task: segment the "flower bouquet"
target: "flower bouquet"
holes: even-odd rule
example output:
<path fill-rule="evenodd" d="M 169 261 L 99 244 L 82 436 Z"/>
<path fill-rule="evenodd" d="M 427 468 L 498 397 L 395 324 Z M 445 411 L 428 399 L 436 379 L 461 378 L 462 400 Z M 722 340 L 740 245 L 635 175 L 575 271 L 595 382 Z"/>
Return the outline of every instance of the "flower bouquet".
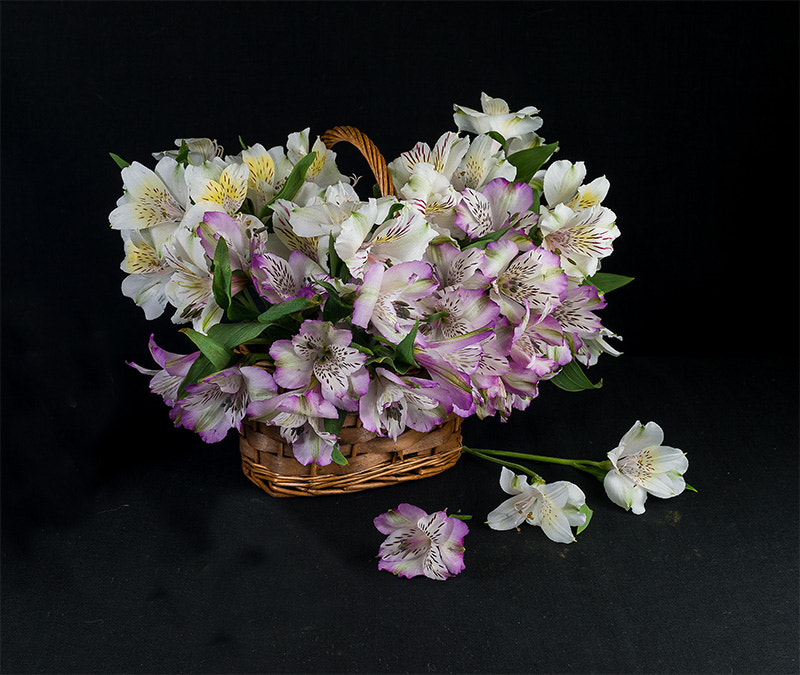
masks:
<path fill-rule="evenodd" d="M 546 379 L 569 391 L 594 387 L 580 366 L 592 366 L 602 352 L 618 355 L 596 313 L 606 304 L 605 294 L 631 279 L 598 271 L 619 233 L 614 212 L 601 204 L 610 186 L 605 176 L 585 183 L 585 164 L 551 159 L 559 144 L 545 144 L 536 107 L 510 112 L 506 101 L 482 95 L 482 112 L 454 105 L 456 130 L 444 133 L 432 147 L 421 142 L 387 165 L 372 142 L 354 128 L 338 127 L 312 142 L 309 129 L 290 135 L 285 148 L 242 144 L 241 153 L 228 155 L 211 139 L 179 139 L 174 150 L 155 153 L 155 169 L 111 155 L 122 168 L 124 194 L 110 215 L 111 226 L 121 232 L 125 247 L 123 291 L 153 319 L 172 306 L 172 320 L 197 348 L 186 356 L 163 350 L 150 338 L 150 349 L 159 369 L 135 368 L 151 376 L 151 389 L 163 397 L 175 425 L 195 430 L 207 443 L 221 440 L 232 427 L 240 431 L 245 472 L 275 494 L 316 494 L 330 490 L 346 491 L 435 473 L 452 465 L 460 453 L 460 420 L 472 415 L 508 417 L 513 409 L 526 409 Z M 331 146 L 343 139 L 361 148 L 379 183 L 365 200 L 337 167 Z"/>

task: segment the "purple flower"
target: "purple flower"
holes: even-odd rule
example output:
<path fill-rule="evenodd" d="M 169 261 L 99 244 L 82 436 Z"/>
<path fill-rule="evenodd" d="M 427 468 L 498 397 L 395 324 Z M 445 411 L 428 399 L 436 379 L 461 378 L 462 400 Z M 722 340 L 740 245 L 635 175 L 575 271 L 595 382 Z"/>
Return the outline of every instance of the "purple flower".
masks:
<path fill-rule="evenodd" d="M 289 389 L 307 388 L 312 382 L 312 378 L 319 382 L 322 395 L 326 400 L 348 411 L 357 411 L 359 397 L 366 393 L 369 383 L 369 374 L 364 367 L 366 356 L 350 346 L 352 339 L 352 332 L 334 328 L 330 322 L 307 320 L 301 325 L 299 333 L 290 340 L 280 340 L 273 343 L 270 353 L 276 364 L 275 380 L 279 386 Z"/>
<path fill-rule="evenodd" d="M 359 401 L 359 412 L 364 428 L 375 433 L 388 436 L 394 440 L 408 427 L 421 432 L 427 432 L 444 420 L 448 409 L 452 408 L 449 395 L 432 380 L 413 377 L 402 377 L 382 368 L 377 367 L 367 392 Z"/>
<path fill-rule="evenodd" d="M 532 187 L 524 183 L 511 183 L 503 177 L 493 180 L 485 186 L 481 192 L 468 188 L 462 192 L 462 200 L 456 207 L 456 217 L 455 224 L 471 238 L 481 237 L 510 225 L 515 229 L 527 232 L 538 220 L 538 214 L 529 211 L 533 201 Z"/>
<path fill-rule="evenodd" d="M 273 253 L 258 253 L 254 250 L 251 259 L 251 271 L 256 291 L 271 303 L 278 304 L 286 300 L 299 296 L 312 297 L 316 291 L 310 284 L 310 280 L 314 277 L 325 280 L 329 278 L 320 265 L 312 260 L 299 250 L 294 250 L 290 255 L 288 261 Z"/>
<path fill-rule="evenodd" d="M 150 351 L 154 359 L 162 369 L 158 370 L 144 368 L 132 362 L 128 364 L 143 374 L 152 376 L 150 387 L 151 391 L 162 396 L 167 406 L 173 406 L 178 396 L 178 391 L 190 368 L 199 355 L 199 350 L 186 356 L 166 351 L 158 346 L 154 340 L 154 335 L 151 335 L 149 343 Z"/>
<path fill-rule="evenodd" d="M 212 443 L 222 440 L 231 428 L 240 429 L 248 406 L 253 401 L 274 396 L 277 392 L 277 387 L 271 375 L 263 369 L 251 366 L 243 367 L 236 365 L 214 374 L 194 384 L 186 386 L 187 395 L 177 401 L 170 414 L 176 425 L 196 431 L 205 442 Z"/>
<path fill-rule="evenodd" d="M 396 510 L 390 510 L 374 519 L 375 527 L 388 538 L 380 545 L 378 568 L 406 578 L 422 575 L 435 580 L 444 580 L 461 572 L 465 566 L 463 561 L 464 549 L 463 540 L 469 530 L 466 524 L 459 519 L 447 516 L 444 510 L 429 515 L 418 507 L 408 504 L 400 504 Z"/>

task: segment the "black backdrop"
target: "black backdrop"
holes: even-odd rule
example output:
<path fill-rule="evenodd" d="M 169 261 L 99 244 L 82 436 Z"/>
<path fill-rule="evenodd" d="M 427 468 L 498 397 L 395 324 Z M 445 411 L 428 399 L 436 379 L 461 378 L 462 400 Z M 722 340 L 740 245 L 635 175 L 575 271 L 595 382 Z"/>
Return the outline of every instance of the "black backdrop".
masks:
<path fill-rule="evenodd" d="M 796 3 L 187 3 L 28 3 L 2 2 L 2 670 L 11 672 L 797 672 L 797 612 L 798 8 Z M 152 331 L 164 346 L 189 351 L 166 317 L 151 323 L 120 291 L 122 242 L 106 223 L 122 185 L 108 152 L 143 162 L 181 136 L 211 136 L 234 152 L 239 139 L 277 146 L 293 131 L 352 124 L 370 134 L 389 159 L 452 128 L 452 103 L 478 108 L 480 92 L 542 109 L 544 138 L 560 141 L 562 157 L 586 162 L 590 177 L 605 173 L 622 234 L 604 270 L 637 277 L 635 283 L 610 295 L 604 323 L 624 336 L 624 356 L 597 365 L 607 385 L 598 392 L 568 395 L 549 387 L 530 409 L 504 426 L 493 420 L 465 425 L 470 443 L 602 457 L 636 418 L 660 421 L 671 444 L 690 452 L 689 480 L 701 490 L 666 503 L 652 498 L 639 519 L 606 503 L 601 486 L 582 483 L 597 515 L 577 545 L 552 545 L 537 531 L 495 534 L 479 523 L 501 498 L 494 471 L 468 458 L 439 478 L 341 498 L 273 501 L 239 474 L 235 437 L 209 447 L 188 431 L 172 429 L 165 410 L 125 360 L 148 363 L 147 338 Z M 402 501 L 474 513 L 464 574 L 443 584 L 395 579 L 375 570 L 373 516 Z M 357 154 L 337 147 L 343 172 L 366 172 Z M 548 468 L 552 480 L 576 476 Z"/>

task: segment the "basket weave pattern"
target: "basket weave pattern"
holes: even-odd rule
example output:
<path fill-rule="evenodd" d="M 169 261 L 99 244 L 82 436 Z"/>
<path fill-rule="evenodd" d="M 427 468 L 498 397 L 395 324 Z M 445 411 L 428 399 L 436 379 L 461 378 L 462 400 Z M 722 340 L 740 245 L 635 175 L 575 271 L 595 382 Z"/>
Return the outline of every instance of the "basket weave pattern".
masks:
<path fill-rule="evenodd" d="M 450 415 L 441 425 L 426 433 L 408 429 L 394 441 L 364 429 L 356 415 L 348 415 L 339 436 L 339 449 L 348 461 L 346 465 L 331 464 L 324 466 L 313 464 L 304 467 L 292 455 L 291 446 L 280 435 L 278 428 L 249 420 L 244 423 L 240 440 L 243 471 L 250 480 L 273 496 L 316 496 L 347 493 L 409 481 L 435 475 L 451 467 L 458 461 L 462 446 L 461 417 Z"/>

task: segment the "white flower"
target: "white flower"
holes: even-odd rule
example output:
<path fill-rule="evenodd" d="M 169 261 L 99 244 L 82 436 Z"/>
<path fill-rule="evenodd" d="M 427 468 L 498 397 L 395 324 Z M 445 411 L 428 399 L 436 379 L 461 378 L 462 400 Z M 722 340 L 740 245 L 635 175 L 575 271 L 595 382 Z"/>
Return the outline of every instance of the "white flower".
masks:
<path fill-rule="evenodd" d="M 489 526 L 496 530 L 507 530 L 515 528 L 525 521 L 532 525 L 540 526 L 551 540 L 561 543 L 570 543 L 575 541 L 570 526 L 578 527 L 586 523 L 587 515 L 579 510 L 585 505 L 585 494 L 575 485 L 565 480 L 549 484 L 529 485 L 525 476 L 515 474 L 508 468 L 502 467 L 500 481 L 501 488 L 507 493 L 513 496 L 490 513 L 487 520 Z"/>
<path fill-rule="evenodd" d="M 663 431 L 657 423 L 650 422 L 643 426 L 638 420 L 621 440 L 618 446 L 607 454 L 613 467 L 607 474 L 604 480 L 604 486 L 607 494 L 612 501 L 626 510 L 631 510 L 638 515 L 645 512 L 644 504 L 648 493 L 660 498 L 674 497 L 685 490 L 685 482 L 682 476 L 688 468 L 688 461 L 684 453 L 678 449 L 661 445 L 664 437 Z"/>
<path fill-rule="evenodd" d="M 481 97 L 482 113 L 463 106 L 454 105 L 454 119 L 459 130 L 478 134 L 482 134 L 492 131 L 499 132 L 507 141 L 538 130 L 542 125 L 542 118 L 533 116 L 540 111 L 532 106 L 526 107 L 515 113 L 511 113 L 508 105 L 504 99 L 490 97 L 482 92 Z"/>

